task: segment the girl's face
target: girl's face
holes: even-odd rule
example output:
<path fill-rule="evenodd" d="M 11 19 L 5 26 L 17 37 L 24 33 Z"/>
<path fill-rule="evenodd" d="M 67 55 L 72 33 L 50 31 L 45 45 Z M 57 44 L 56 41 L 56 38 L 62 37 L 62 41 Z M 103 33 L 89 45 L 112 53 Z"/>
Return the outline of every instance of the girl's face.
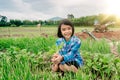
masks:
<path fill-rule="evenodd" d="M 61 32 L 63 36 L 66 40 L 67 42 L 69 40 L 72 34 L 72 27 L 71 26 L 62 24 L 61 27 Z"/>

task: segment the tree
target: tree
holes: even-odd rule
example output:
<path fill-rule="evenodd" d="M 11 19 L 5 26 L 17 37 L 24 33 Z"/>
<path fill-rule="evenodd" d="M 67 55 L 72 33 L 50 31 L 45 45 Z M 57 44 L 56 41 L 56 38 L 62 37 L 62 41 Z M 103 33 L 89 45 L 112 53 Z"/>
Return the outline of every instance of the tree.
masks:
<path fill-rule="evenodd" d="M 7 17 L 5 16 L 0 15 L 0 26 L 6 26 L 7 24 Z"/>
<path fill-rule="evenodd" d="M 23 20 L 23 25 L 32 25 L 33 24 L 32 21 L 28 20 Z"/>
<path fill-rule="evenodd" d="M 10 21 L 11 25 L 19 26 L 23 24 L 24 23 L 20 20 L 15 19 L 17 20 L 15 20 L 11 19 Z"/>
<path fill-rule="evenodd" d="M 74 15 L 72 14 L 68 14 L 67 17 L 69 19 L 73 19 L 74 17 Z"/>

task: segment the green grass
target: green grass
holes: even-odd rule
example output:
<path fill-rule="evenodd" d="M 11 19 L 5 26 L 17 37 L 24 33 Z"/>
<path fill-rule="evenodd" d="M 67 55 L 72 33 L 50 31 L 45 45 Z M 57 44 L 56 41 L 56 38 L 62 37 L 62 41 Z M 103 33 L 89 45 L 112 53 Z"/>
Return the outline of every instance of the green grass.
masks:
<path fill-rule="evenodd" d="M 72 73 L 66 73 L 64 77 L 59 78 L 57 73 L 53 73 L 51 70 L 51 64 L 50 60 L 51 56 L 57 49 L 55 46 L 56 37 L 50 36 L 46 38 L 44 37 L 39 37 L 39 33 L 40 34 L 43 32 L 47 34 L 51 34 L 52 30 L 54 35 L 55 34 L 57 29 L 56 27 L 43 27 L 40 32 L 39 29 L 35 27 L 22 27 L 16 28 L 10 27 L 10 33 L 11 36 L 15 34 L 22 34 L 26 35 L 24 37 L 16 38 L 10 38 L 12 37 L 6 38 L 0 38 L 0 80 L 120 80 L 120 76 L 119 78 L 120 72 L 120 59 L 119 57 L 115 57 L 110 51 L 110 47 L 108 43 L 104 39 L 97 41 L 95 41 L 90 39 L 84 40 L 80 40 L 82 41 L 81 50 L 80 48 L 82 59 L 83 57 L 84 62 L 84 66 L 80 68 L 78 72 L 77 73 L 73 75 Z M 0 35 L 6 34 L 10 34 L 8 32 L 9 31 L 8 27 L 4 28 L 0 28 Z M 83 28 L 75 27 L 76 31 L 77 32 L 81 31 L 81 30 L 86 28 L 82 27 Z M 118 44 L 118 50 L 120 53 L 120 44 Z M 88 26 L 87 29 L 92 30 L 92 28 L 88 28 Z M 33 31 L 32 33 L 30 32 Z"/>
<path fill-rule="evenodd" d="M 0 67 L 0 79 L 3 80 L 29 80 L 27 79 L 32 80 L 75 80 L 93 80 L 97 79 L 104 80 L 118 80 L 120 79 L 119 74 L 120 76 L 120 60 L 119 58 L 114 56 L 114 55 L 110 53 L 104 54 L 92 52 L 93 53 L 83 50 L 85 51 L 81 51 L 81 54 L 84 60 L 84 66 L 80 68 L 78 72 L 76 74 L 70 73 L 72 72 L 66 73 L 65 72 L 65 76 L 60 78 L 59 79 L 58 74 L 51 71 L 51 64 L 50 59 L 51 55 L 49 53 L 50 49 L 49 47 L 49 51 L 42 53 L 39 51 L 37 54 L 33 52 L 33 53 L 30 52 L 25 49 L 20 49 L 19 47 L 15 47 L 11 46 L 10 48 L 6 48 L 8 49 L 4 52 L 0 52 L 0 62 L 1 60 Z M 55 47 L 51 47 L 54 49 L 55 51 Z"/>

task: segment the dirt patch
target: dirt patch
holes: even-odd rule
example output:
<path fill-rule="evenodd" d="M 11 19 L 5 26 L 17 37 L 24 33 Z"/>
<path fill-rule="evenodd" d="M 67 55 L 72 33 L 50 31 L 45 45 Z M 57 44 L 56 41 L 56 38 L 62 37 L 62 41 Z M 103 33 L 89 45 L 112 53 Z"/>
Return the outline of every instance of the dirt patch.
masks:
<path fill-rule="evenodd" d="M 118 41 L 120 40 L 120 30 L 118 31 L 111 31 L 100 33 L 102 32 L 88 32 L 91 33 L 93 36 L 94 34 L 95 39 L 99 39 L 97 40 L 104 38 L 109 42 L 110 46 L 111 53 L 115 54 L 115 56 L 119 56 L 118 50 L 117 47 L 118 44 L 113 44 L 112 42 L 113 40 L 117 42 Z M 78 32 L 80 33 L 75 33 L 75 35 L 82 39 L 92 38 L 88 33 L 84 32 Z M 93 39 L 94 39 L 94 38 L 93 37 Z"/>
<path fill-rule="evenodd" d="M 111 40 L 120 40 L 120 30 L 118 31 L 110 31 L 101 33 L 99 32 L 89 32 L 92 34 L 97 38 L 100 39 L 101 38 L 105 38 Z M 74 34 L 80 38 L 84 39 L 91 38 L 91 37 L 88 33 L 84 32 L 79 32 Z"/>

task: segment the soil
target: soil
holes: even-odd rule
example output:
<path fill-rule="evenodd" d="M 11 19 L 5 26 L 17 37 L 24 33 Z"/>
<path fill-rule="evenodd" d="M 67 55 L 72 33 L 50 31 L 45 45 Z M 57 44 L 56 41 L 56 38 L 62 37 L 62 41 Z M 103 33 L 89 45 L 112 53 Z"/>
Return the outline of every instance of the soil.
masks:
<path fill-rule="evenodd" d="M 91 32 L 90 32 L 93 36 L 94 34 L 94 37 L 98 39 L 103 38 L 110 40 L 116 40 L 114 41 L 119 40 L 120 40 L 120 30 L 118 31 L 110 31 L 101 33 L 99 32 L 93 32 L 95 31 Z M 78 37 L 83 39 L 92 38 L 90 35 L 85 32 L 79 32 L 74 34 L 77 36 L 78 36 Z"/>

